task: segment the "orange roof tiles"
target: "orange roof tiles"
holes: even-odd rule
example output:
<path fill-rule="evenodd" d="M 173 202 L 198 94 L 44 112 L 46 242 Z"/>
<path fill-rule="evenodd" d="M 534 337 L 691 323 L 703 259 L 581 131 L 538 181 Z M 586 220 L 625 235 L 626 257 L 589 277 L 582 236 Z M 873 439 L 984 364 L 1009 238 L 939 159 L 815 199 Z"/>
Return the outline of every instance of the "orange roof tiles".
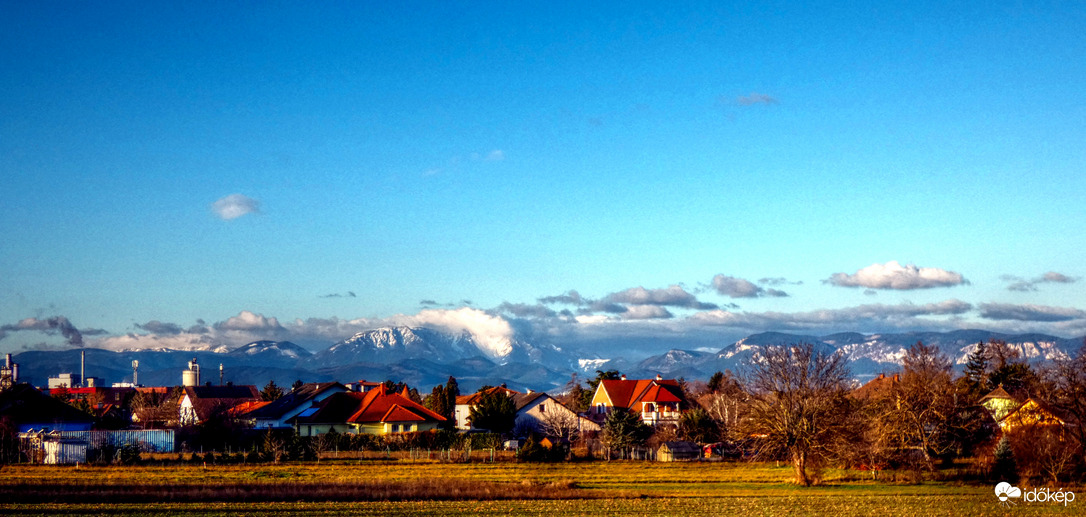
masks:
<path fill-rule="evenodd" d="M 483 394 L 487 394 L 499 391 L 503 392 L 508 396 L 512 397 L 520 394 L 519 392 L 503 387 L 491 387 L 484 391 L 473 393 L 468 395 L 456 396 L 456 405 L 467 405 L 472 406 L 476 404 Z"/>

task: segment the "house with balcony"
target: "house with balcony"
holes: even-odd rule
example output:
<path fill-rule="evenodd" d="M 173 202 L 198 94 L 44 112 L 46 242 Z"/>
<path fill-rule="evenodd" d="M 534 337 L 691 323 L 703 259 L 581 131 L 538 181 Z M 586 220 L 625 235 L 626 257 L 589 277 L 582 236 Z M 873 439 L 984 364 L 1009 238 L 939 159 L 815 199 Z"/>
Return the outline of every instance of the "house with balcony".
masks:
<path fill-rule="evenodd" d="M 662 379 L 659 375 L 654 379 L 643 379 L 629 380 L 624 375 L 618 380 L 602 380 L 593 396 L 587 417 L 597 422 L 602 422 L 615 407 L 621 407 L 640 414 L 644 423 L 655 427 L 663 425 L 677 425 L 683 398 L 682 390 L 677 381 L 673 379 Z"/>

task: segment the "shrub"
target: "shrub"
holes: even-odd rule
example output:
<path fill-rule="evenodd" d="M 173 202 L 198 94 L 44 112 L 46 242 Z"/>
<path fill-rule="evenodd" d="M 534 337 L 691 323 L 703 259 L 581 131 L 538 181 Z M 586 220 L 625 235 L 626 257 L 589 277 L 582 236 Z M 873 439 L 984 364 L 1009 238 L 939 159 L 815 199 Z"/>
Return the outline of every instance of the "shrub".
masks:
<path fill-rule="evenodd" d="M 125 444 L 119 451 L 121 465 L 131 465 L 139 463 L 141 459 L 141 452 L 138 444 Z"/>

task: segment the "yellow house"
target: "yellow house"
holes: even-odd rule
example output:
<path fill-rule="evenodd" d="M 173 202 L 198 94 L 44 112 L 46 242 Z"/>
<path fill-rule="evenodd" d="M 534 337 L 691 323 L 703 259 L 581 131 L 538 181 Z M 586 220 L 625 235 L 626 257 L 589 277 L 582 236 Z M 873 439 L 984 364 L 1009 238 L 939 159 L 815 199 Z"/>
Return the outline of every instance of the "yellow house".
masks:
<path fill-rule="evenodd" d="M 1046 404 L 1039 400 L 1030 398 L 1009 413 L 1002 419 L 998 423 L 1002 431 L 1010 431 L 1018 428 L 1040 426 L 1062 426 L 1066 423 Z"/>
<path fill-rule="evenodd" d="M 987 409 L 992 415 L 996 422 L 999 422 L 1021 405 L 1019 402 L 1007 392 L 1003 388 L 1001 383 L 997 388 L 980 400 L 979 403 Z"/>

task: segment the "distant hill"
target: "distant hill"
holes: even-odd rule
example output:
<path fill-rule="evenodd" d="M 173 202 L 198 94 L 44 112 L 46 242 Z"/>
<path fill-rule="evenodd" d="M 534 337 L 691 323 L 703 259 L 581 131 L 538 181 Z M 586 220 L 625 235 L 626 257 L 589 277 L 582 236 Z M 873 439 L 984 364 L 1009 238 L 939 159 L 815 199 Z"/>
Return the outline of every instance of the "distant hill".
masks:
<path fill-rule="evenodd" d="M 428 328 L 390 327 L 359 333 L 314 353 L 287 341 L 257 341 L 231 349 L 224 347 L 197 351 L 159 350 L 113 351 L 86 347 L 86 375 L 103 378 L 107 384 L 132 381 L 132 360 L 139 360 L 139 381 L 145 385 L 180 385 L 182 371 L 193 358 L 203 367 L 203 382 L 219 383 L 219 365 L 223 365 L 223 381 L 263 386 L 269 379 L 284 387 L 299 379 L 306 382 L 399 380 L 425 391 L 455 375 L 463 389 L 505 383 L 518 389 L 559 390 L 576 371 L 582 378 L 594 375 L 595 370 L 617 370 L 631 377 L 652 377 L 658 374 L 671 378 L 706 379 L 715 371 L 741 369 L 759 346 L 810 342 L 821 351 L 844 353 L 856 378 L 862 381 L 878 373 L 897 370 L 908 347 L 919 341 L 938 347 L 961 367 L 978 342 L 1001 339 L 1034 364 L 1073 354 L 1082 344 L 1082 338 L 1066 339 L 1040 334 L 1012 335 L 980 330 L 878 334 L 842 333 L 817 336 L 770 332 L 754 334 L 714 351 L 667 348 L 669 341 L 663 338 L 657 343 L 664 352 L 637 360 L 620 356 L 581 355 L 549 344 L 538 345 L 514 339 L 498 346 L 478 344 L 469 334 L 452 334 Z M 80 372 L 79 349 L 57 351 L 28 351 L 13 356 L 20 367 L 20 379 L 44 386 L 49 376 Z"/>

